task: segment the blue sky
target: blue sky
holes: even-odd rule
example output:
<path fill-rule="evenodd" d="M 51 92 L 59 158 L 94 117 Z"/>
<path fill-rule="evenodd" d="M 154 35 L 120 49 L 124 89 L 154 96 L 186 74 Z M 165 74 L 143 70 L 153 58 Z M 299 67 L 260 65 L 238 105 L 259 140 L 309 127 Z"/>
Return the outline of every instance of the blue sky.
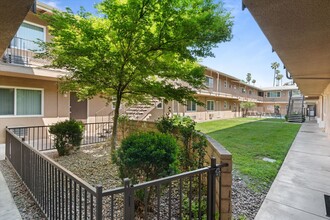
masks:
<path fill-rule="evenodd" d="M 245 79 L 248 72 L 252 73 L 252 78 L 257 80 L 256 86 L 267 87 L 272 86 L 273 80 L 273 71 L 270 66 L 272 62 L 280 62 L 280 70 L 283 75 L 283 83 L 288 81 L 285 77 L 285 71 L 282 63 L 275 52 L 272 54 L 272 48 L 268 41 L 247 9 L 242 12 L 242 0 L 223 0 L 226 9 L 230 10 L 234 17 L 233 38 L 230 42 L 219 44 L 218 47 L 213 49 L 216 58 L 207 58 L 202 61 L 202 64 L 225 73 L 241 79 Z M 82 6 L 88 11 L 95 12 L 93 5 L 101 1 L 102 0 L 87 0 L 83 1 L 77 0 L 52 0 L 48 1 L 44 0 L 43 2 L 57 8 L 62 9 L 69 6 L 75 13 Z"/>

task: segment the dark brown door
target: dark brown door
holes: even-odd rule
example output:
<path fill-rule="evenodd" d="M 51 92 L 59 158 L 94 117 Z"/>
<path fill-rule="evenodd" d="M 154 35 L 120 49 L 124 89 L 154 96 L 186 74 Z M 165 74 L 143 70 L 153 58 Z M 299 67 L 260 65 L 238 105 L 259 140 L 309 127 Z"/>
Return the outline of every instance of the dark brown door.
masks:
<path fill-rule="evenodd" d="M 87 120 L 87 100 L 81 101 L 79 102 L 75 92 L 71 92 L 70 95 L 70 119 L 81 120 Z"/>

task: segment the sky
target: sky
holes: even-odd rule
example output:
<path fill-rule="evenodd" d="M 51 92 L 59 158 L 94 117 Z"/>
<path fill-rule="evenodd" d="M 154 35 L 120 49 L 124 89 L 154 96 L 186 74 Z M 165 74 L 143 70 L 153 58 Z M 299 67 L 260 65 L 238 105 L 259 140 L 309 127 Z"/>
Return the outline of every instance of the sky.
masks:
<path fill-rule="evenodd" d="M 226 9 L 232 13 L 234 24 L 232 31 L 233 37 L 230 42 L 221 43 L 215 48 L 213 50 L 215 57 L 202 59 L 201 64 L 202 64 L 216 70 L 236 77 L 245 80 L 247 72 L 252 74 L 252 79 L 256 80 L 256 86 L 263 87 L 269 87 L 273 85 L 273 76 L 274 70 L 270 67 L 272 62 L 276 62 L 280 63 L 280 72 L 284 75 L 283 79 L 283 83 L 288 81 L 285 76 L 285 70 L 283 69 L 283 65 L 276 53 L 277 52 L 272 52 L 272 47 L 253 18 L 248 9 L 242 10 L 242 0 L 222 0 Z M 67 7 L 70 7 L 76 13 L 82 5 L 87 11 L 94 13 L 95 11 L 93 6 L 102 0 L 48 0 L 42 0 L 42 2 L 63 10 Z"/>

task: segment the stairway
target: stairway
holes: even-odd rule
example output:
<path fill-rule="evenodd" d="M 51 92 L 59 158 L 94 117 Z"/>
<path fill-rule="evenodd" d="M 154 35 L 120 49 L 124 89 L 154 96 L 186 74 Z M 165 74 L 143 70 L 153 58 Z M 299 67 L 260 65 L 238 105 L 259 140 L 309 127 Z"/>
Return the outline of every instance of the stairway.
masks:
<path fill-rule="evenodd" d="M 290 92 L 290 96 L 288 106 L 287 116 L 288 118 L 288 122 L 303 123 L 305 120 L 305 116 L 303 115 L 304 97 L 302 96 L 292 96 L 292 92 Z"/>
<path fill-rule="evenodd" d="M 158 103 L 155 102 L 154 104 L 138 104 L 131 106 L 126 110 L 124 114 L 126 114 L 129 118 L 131 120 L 142 120 L 146 121 L 150 116 L 150 112 L 154 109 L 155 109 Z"/>

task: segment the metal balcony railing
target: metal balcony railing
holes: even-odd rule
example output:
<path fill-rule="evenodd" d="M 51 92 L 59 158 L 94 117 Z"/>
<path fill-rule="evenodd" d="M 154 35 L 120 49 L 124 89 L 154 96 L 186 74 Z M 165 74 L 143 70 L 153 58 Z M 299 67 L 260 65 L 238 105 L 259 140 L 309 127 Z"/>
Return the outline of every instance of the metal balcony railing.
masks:
<path fill-rule="evenodd" d="M 14 37 L 10 43 L 10 44 L 6 50 L 1 58 L 1 62 L 5 63 L 12 64 L 27 66 L 43 66 L 50 63 L 46 60 L 36 58 L 35 57 L 36 54 L 42 52 L 42 50 L 38 44 L 36 42 L 29 40 L 17 37 Z"/>

